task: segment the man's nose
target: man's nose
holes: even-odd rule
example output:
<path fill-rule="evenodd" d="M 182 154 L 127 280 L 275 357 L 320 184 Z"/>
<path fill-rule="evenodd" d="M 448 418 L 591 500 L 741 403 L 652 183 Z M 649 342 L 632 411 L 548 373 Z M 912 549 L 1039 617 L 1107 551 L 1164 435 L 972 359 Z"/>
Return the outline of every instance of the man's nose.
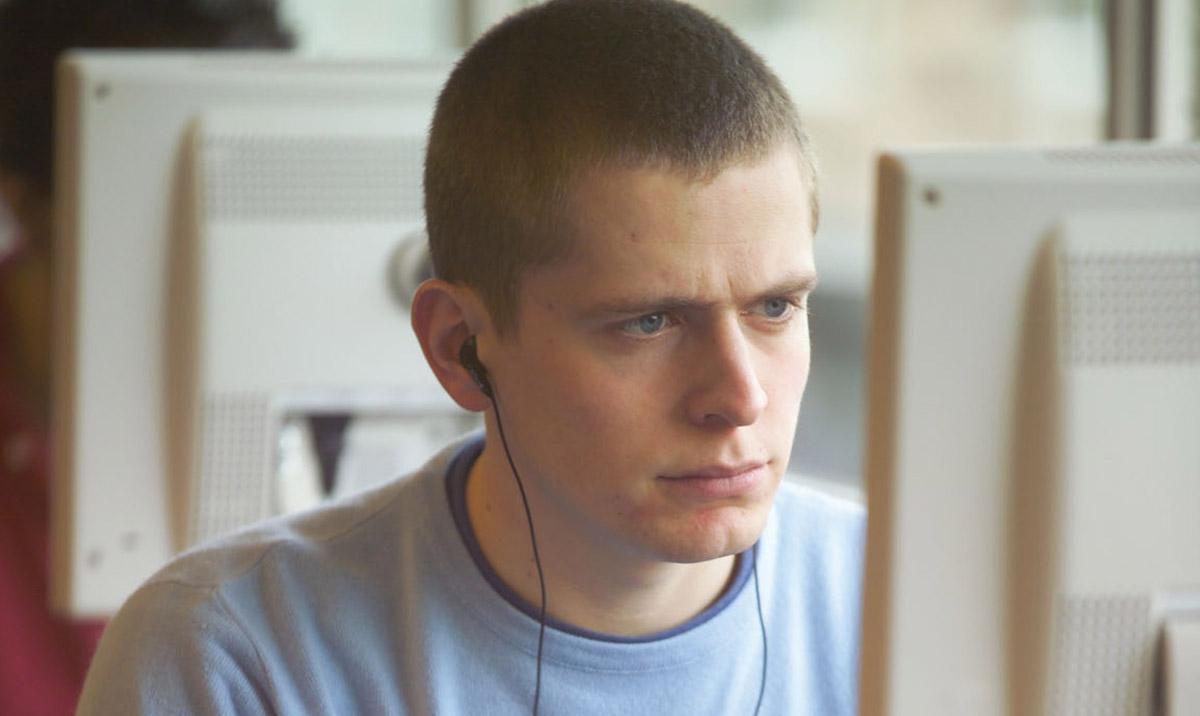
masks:
<path fill-rule="evenodd" d="M 694 424 L 707 427 L 738 427 L 750 425 L 757 421 L 766 407 L 768 399 L 754 361 L 755 348 L 747 338 L 739 319 L 732 316 L 718 322 L 704 340 L 696 346 L 689 368 L 694 377 L 694 387 L 687 404 L 688 417 Z"/>

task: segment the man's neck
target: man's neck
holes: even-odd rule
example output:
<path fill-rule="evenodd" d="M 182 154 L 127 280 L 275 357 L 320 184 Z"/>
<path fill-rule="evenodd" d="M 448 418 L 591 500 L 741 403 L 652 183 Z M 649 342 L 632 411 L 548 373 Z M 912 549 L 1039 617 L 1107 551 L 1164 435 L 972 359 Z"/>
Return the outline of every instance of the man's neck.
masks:
<path fill-rule="evenodd" d="M 731 576 L 736 558 L 731 556 L 693 564 L 663 562 L 627 553 L 590 536 L 541 499 L 535 486 L 525 482 L 546 585 L 548 614 L 559 621 L 594 632 L 624 636 L 640 636 L 666 630 L 690 620 L 721 596 Z M 467 517 L 485 558 L 499 577 L 521 598 L 536 608 L 540 605 L 540 590 L 525 515 L 516 483 L 500 445 L 490 441 L 469 472 L 466 488 Z"/>

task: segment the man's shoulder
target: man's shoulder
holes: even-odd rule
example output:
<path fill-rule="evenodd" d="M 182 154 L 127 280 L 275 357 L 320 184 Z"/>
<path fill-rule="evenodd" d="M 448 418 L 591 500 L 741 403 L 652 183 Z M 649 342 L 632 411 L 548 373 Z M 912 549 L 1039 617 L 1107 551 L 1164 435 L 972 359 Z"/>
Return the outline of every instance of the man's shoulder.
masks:
<path fill-rule="evenodd" d="M 848 491 L 827 489 L 807 483 L 788 480 L 782 485 L 776 499 L 773 518 L 773 529 L 776 554 L 788 567 L 787 572 L 793 574 L 806 585 L 806 593 L 812 598 L 812 589 L 818 585 L 836 599 L 851 598 L 859 587 L 862 572 L 866 517 L 864 505 Z"/>
<path fill-rule="evenodd" d="M 269 559 L 327 560 L 334 558 L 348 546 L 354 544 L 356 534 L 370 530 L 376 520 L 402 508 L 416 489 L 422 472 L 398 478 L 372 490 L 345 498 L 309 511 L 265 520 L 196 546 L 178 555 L 147 580 L 144 588 L 164 584 L 195 587 L 202 589 L 217 587 L 256 571 Z M 393 521 L 392 526 L 399 526 L 403 522 Z"/>
<path fill-rule="evenodd" d="M 432 504 L 445 495 L 442 476 L 463 442 L 456 442 L 434 457 L 420 471 L 309 512 L 265 521 L 187 551 L 168 564 L 132 594 L 107 627 L 88 677 L 80 712 L 142 712 L 269 713 L 281 703 L 306 703 L 303 685 L 321 683 L 321 664 L 357 653 L 372 653 L 385 662 L 389 654 L 375 610 L 405 597 L 421 580 L 414 546 L 427 542 L 421 531 L 442 509 L 448 520 L 448 506 Z"/>
<path fill-rule="evenodd" d="M 814 711 L 824 713 L 854 713 L 865 529 L 865 508 L 852 492 L 790 481 L 781 486 L 776 502 L 772 528 L 775 539 L 769 543 L 774 575 L 772 596 L 777 602 L 776 619 L 777 648 L 792 651 L 789 657 L 801 664 L 799 671 L 808 675 L 814 703 L 823 704 Z M 791 618 L 791 630 L 779 623 Z"/>
<path fill-rule="evenodd" d="M 329 503 L 308 511 L 265 520 L 189 549 L 172 560 L 146 582 L 145 587 L 167 583 L 204 589 L 213 588 L 242 578 L 272 561 L 295 560 L 326 564 L 355 559 L 356 553 L 384 542 L 399 540 L 420 523 L 412 516 L 429 514 L 431 506 L 427 503 L 442 494 L 434 483 L 440 484 L 447 465 L 463 442 L 457 441 L 432 457 L 422 468 L 376 487 Z"/>
<path fill-rule="evenodd" d="M 832 536 L 860 537 L 865 527 L 865 509 L 860 492 L 851 487 L 801 480 L 788 479 L 781 484 L 775 503 L 775 510 L 784 531 L 799 535 L 815 531 L 827 537 Z"/>

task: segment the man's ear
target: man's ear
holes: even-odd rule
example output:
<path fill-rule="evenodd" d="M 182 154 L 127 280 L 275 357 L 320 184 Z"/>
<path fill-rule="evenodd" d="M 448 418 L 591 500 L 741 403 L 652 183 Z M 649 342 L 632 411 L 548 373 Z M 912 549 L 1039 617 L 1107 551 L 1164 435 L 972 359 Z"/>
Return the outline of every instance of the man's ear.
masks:
<path fill-rule="evenodd" d="M 427 361 L 440 383 L 453 400 L 464 409 L 474 412 L 483 411 L 491 407 L 491 403 L 478 386 L 466 368 L 460 363 L 459 354 L 463 343 L 470 337 L 482 330 L 487 321 L 485 308 L 476 294 L 468 288 L 455 285 L 439 279 L 430 279 L 423 282 L 414 294 L 411 311 L 412 325 Z"/>

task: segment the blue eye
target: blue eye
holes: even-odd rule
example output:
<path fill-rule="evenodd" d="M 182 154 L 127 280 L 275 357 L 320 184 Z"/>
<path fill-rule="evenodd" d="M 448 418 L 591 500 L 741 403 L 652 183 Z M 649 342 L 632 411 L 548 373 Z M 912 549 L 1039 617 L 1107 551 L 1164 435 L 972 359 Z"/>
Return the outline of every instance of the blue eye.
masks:
<path fill-rule="evenodd" d="M 667 318 L 666 314 L 660 312 L 658 313 L 647 314 L 631 320 L 624 324 L 623 329 L 628 332 L 646 336 L 654 335 L 662 331 L 667 325 Z"/>
<path fill-rule="evenodd" d="M 788 314 L 793 307 L 791 303 L 785 299 L 781 298 L 772 298 L 764 301 L 762 307 L 764 316 L 774 319 L 782 318 Z"/>

